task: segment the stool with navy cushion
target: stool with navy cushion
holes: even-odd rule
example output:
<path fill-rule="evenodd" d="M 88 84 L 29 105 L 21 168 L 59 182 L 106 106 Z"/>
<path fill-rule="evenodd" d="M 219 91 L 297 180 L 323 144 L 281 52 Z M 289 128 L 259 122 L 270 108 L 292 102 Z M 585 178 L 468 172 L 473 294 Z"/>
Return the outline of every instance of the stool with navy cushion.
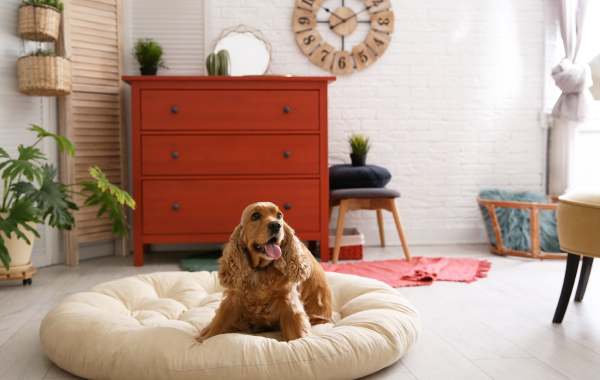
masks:
<path fill-rule="evenodd" d="M 337 264 L 340 251 L 340 244 L 344 228 L 345 216 L 348 211 L 357 210 L 376 210 L 377 218 L 381 246 L 385 247 L 385 242 L 383 220 L 383 215 L 382 211 L 386 210 L 392 213 L 399 237 L 402 245 L 405 258 L 410 260 L 410 254 L 401 222 L 399 216 L 395 201 L 401 194 L 395 190 L 384 188 L 351 188 L 349 189 L 338 189 L 330 191 L 330 217 L 332 208 L 339 205 L 339 213 L 337 223 L 335 242 L 332 261 Z"/>

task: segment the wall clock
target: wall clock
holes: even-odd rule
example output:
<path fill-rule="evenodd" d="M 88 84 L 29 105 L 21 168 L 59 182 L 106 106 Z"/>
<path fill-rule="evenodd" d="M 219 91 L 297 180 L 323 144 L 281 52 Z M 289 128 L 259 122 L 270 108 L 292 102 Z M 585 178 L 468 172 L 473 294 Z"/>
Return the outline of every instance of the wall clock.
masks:
<path fill-rule="evenodd" d="M 337 75 L 351 74 L 356 70 L 362 70 L 373 64 L 377 59 L 383 55 L 389 45 L 394 28 L 394 17 L 390 0 L 295 0 L 295 5 L 292 24 L 298 46 L 312 63 Z M 319 30 L 324 31 L 328 38 L 324 38 Z"/>

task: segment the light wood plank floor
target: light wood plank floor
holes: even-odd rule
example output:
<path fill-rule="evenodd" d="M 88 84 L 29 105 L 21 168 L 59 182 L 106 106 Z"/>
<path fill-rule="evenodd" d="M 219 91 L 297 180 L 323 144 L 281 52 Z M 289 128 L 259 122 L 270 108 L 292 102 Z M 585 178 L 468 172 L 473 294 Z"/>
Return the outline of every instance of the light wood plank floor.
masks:
<path fill-rule="evenodd" d="M 546 262 L 490 256 L 484 246 L 472 245 L 468 246 L 443 246 L 413 247 L 413 255 L 483 257 L 492 261 L 492 269 L 488 278 L 469 284 L 439 282 L 431 286 L 398 289 L 416 305 L 421 314 L 424 328 L 419 342 L 400 362 L 368 378 L 372 379 L 509 379 L 513 380 L 524 379 L 600 379 L 600 272 L 592 273 L 586 298 L 582 304 L 570 304 L 563 325 L 555 326 L 551 321 L 562 281 L 564 262 Z M 38 329 L 42 317 L 67 294 L 88 289 L 98 283 L 134 274 L 177 269 L 177 261 L 179 254 L 149 254 L 146 267 L 136 268 L 130 265 L 132 259 L 112 257 L 85 261 L 77 268 L 58 266 L 41 269 L 35 277 L 33 287 L 23 287 L 18 283 L 0 283 L 0 380 L 39 380 L 76 379 L 56 367 L 45 358 L 39 346 Z M 366 259 L 401 257 L 401 249 L 394 247 L 384 249 L 368 248 Z"/>

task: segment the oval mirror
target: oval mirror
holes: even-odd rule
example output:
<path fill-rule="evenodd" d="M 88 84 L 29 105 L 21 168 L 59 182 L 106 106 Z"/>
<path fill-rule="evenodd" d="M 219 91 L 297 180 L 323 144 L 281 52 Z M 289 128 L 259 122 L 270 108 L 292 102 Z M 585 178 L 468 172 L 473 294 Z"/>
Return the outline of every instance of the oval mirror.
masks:
<path fill-rule="evenodd" d="M 230 75 L 234 76 L 255 75 L 262 75 L 267 72 L 270 64 L 271 49 L 269 44 L 258 30 L 243 26 L 239 26 L 232 29 L 224 31 L 216 43 L 214 51 L 228 50 L 230 58 Z"/>

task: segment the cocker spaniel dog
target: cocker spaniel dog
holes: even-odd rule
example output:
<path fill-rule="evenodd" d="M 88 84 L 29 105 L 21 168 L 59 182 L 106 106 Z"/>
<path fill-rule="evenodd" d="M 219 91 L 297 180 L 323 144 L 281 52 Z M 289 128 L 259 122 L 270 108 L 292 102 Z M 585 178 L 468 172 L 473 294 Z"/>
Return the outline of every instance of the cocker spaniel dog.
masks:
<path fill-rule="evenodd" d="M 292 228 L 284 222 L 283 215 L 275 204 L 268 202 L 260 202 L 249 205 L 243 212 L 240 225 L 236 227 L 224 249 L 219 265 L 219 279 L 225 289 L 224 296 L 213 320 L 201 333 L 197 340 L 201 342 L 215 335 L 231 332 L 256 332 L 280 328 L 283 339 L 287 341 L 297 339 L 309 334 L 311 324 L 327 323 L 331 320 L 332 314 L 331 292 L 326 280 L 324 271 L 305 245 L 296 237 Z"/>

